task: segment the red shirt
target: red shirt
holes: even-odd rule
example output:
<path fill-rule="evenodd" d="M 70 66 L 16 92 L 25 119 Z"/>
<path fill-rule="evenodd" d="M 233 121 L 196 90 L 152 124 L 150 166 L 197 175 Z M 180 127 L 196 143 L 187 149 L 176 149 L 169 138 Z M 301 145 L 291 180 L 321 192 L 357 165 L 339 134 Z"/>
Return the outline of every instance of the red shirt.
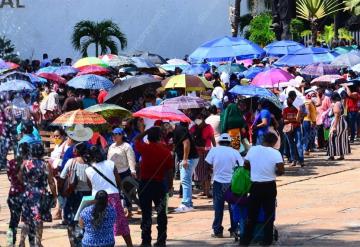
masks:
<path fill-rule="evenodd" d="M 97 99 L 99 104 L 103 104 L 108 93 L 107 91 L 103 90 L 102 89 L 99 93 L 98 97 Z"/>
<path fill-rule="evenodd" d="M 349 112 L 357 112 L 359 110 L 358 106 L 359 94 L 357 93 L 353 93 L 352 95 L 354 95 L 353 97 L 349 97 L 346 100 L 346 104 Z M 356 94 L 356 98 L 355 96 L 354 98 L 355 94 Z"/>
<path fill-rule="evenodd" d="M 294 128 L 300 127 L 300 123 L 297 121 L 297 117 L 298 111 L 295 107 L 285 107 L 287 108 L 283 109 L 283 119 L 285 120 L 289 120 L 291 124 L 292 123 Z"/>
<path fill-rule="evenodd" d="M 173 167 L 173 159 L 170 151 L 166 148 L 164 144 L 158 143 L 150 143 L 148 144 L 138 140 L 135 143 L 135 150 L 141 154 L 140 173 L 140 180 L 152 180 L 154 181 L 163 182 L 167 171 L 171 170 Z"/>

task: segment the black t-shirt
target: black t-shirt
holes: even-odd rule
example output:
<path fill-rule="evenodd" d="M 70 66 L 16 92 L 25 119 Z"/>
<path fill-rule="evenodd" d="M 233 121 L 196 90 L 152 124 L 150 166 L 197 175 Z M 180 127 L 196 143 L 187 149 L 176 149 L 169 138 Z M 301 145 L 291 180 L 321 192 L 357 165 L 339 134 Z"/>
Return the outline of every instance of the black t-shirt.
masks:
<path fill-rule="evenodd" d="M 183 126 L 179 125 L 177 125 L 173 133 L 173 137 L 175 148 L 175 152 L 179 160 L 182 160 L 183 158 L 183 141 L 187 139 L 191 140 L 190 141 L 190 150 L 189 154 L 188 159 L 193 159 L 198 158 L 198 154 L 196 149 L 194 141 L 187 128 Z"/>

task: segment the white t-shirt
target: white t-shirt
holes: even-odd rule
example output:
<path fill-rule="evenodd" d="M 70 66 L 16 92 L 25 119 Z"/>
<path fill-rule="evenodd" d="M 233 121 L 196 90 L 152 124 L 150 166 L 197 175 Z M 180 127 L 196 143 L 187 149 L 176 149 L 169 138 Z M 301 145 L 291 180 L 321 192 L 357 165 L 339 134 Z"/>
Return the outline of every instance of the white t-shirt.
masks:
<path fill-rule="evenodd" d="M 224 90 L 223 88 L 218 86 L 219 87 L 215 87 L 212 92 L 212 96 L 211 94 L 212 97 L 216 97 L 217 99 L 222 100 L 224 95 Z"/>
<path fill-rule="evenodd" d="M 86 164 L 84 164 L 76 162 L 74 164 L 74 157 L 73 159 L 69 159 L 65 165 L 62 171 L 61 170 L 60 178 L 65 179 L 67 175 L 70 171 L 69 170 L 72 165 L 78 180 L 75 190 L 76 191 L 90 191 L 90 189 L 87 183 L 87 179 L 85 171 L 89 166 Z"/>
<path fill-rule="evenodd" d="M 220 115 L 215 115 L 211 114 L 205 121 L 205 123 L 211 125 L 213 128 L 214 132 L 214 136 L 217 143 L 220 136 L 221 129 L 220 128 Z"/>
<path fill-rule="evenodd" d="M 257 145 L 250 148 L 244 160 L 248 160 L 250 162 L 251 170 L 250 175 L 251 173 L 251 182 L 268 182 L 276 180 L 276 164 L 283 163 L 283 159 L 279 151 L 271 147 L 266 147 L 261 145 Z"/>
<path fill-rule="evenodd" d="M 116 188 L 96 172 L 92 167 L 88 167 L 85 171 L 87 176 L 91 182 L 92 186 L 92 195 L 95 196 L 97 192 L 101 190 L 105 190 L 108 194 L 111 194 L 118 193 L 118 189 Z M 116 185 L 116 182 L 114 174 L 114 166 L 115 166 L 114 162 L 109 160 L 105 160 L 105 161 L 91 165 L 95 167 Z"/>
<path fill-rule="evenodd" d="M 241 166 L 245 163 L 239 152 L 232 148 L 227 146 L 218 146 L 212 148 L 209 152 L 206 157 L 206 162 L 213 166 L 213 180 L 222 183 L 230 183 L 233 173 L 233 168 L 237 165 L 236 161 Z"/>

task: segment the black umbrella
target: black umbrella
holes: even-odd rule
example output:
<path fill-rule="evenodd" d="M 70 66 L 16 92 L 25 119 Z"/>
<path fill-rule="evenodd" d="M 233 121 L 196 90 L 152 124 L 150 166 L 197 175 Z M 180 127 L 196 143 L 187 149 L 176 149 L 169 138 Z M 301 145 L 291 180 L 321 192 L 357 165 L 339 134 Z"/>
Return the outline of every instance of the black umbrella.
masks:
<path fill-rule="evenodd" d="M 154 87 L 154 89 L 161 86 L 161 82 L 162 78 L 158 76 L 148 75 L 138 75 L 140 76 L 135 76 L 124 80 L 117 83 L 110 89 L 108 94 L 104 101 L 107 103 L 111 103 L 118 104 L 125 99 L 134 99 L 137 97 L 142 96 L 144 87 Z"/>
<path fill-rule="evenodd" d="M 149 60 L 155 64 L 163 64 L 167 63 L 165 59 L 161 56 L 157 54 L 147 52 L 139 51 L 135 51 L 137 52 L 133 52 L 131 55 L 135 57 L 141 57 L 146 59 Z"/>

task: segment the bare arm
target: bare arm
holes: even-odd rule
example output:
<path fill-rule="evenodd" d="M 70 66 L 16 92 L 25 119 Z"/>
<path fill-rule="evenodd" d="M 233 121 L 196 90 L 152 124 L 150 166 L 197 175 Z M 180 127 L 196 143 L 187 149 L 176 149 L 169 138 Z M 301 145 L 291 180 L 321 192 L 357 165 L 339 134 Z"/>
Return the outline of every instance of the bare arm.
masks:
<path fill-rule="evenodd" d="M 276 169 L 275 171 L 276 175 L 280 176 L 284 174 L 285 172 L 284 163 L 277 163 L 276 165 Z"/>
<path fill-rule="evenodd" d="M 52 169 L 50 165 L 50 164 L 47 163 L 48 177 L 48 182 L 49 186 L 54 198 L 56 198 L 57 197 L 56 188 L 53 175 Z"/>
<path fill-rule="evenodd" d="M 183 142 L 183 160 L 188 160 L 188 158 L 190 151 L 190 146 L 191 144 L 189 139 L 185 139 Z"/>
<path fill-rule="evenodd" d="M 247 160 L 245 160 L 244 163 L 244 167 L 245 169 L 250 171 L 251 170 L 251 166 L 249 161 Z"/>
<path fill-rule="evenodd" d="M 216 143 L 214 135 L 212 135 L 211 138 L 212 146 L 215 147 L 216 147 Z"/>
<path fill-rule="evenodd" d="M 84 222 L 82 218 L 80 216 L 79 220 L 78 225 L 79 223 L 80 228 L 84 228 Z"/>

